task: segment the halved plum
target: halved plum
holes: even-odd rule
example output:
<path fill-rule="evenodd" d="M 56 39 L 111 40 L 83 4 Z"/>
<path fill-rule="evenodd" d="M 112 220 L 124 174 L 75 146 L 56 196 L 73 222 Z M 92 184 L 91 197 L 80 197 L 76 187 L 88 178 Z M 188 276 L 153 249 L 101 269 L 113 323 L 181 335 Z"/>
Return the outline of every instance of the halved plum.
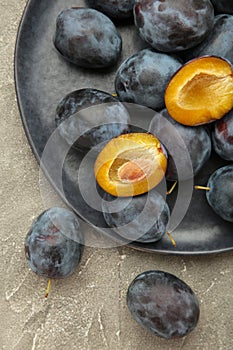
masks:
<path fill-rule="evenodd" d="M 233 108 L 233 69 L 231 64 L 226 60 L 220 57 L 214 56 L 203 56 L 192 60 L 183 65 L 175 74 L 170 81 L 165 92 L 165 101 L 166 107 L 171 117 L 181 124 L 193 126 L 208 123 L 220 119 Z"/>
<path fill-rule="evenodd" d="M 132 133 L 130 134 L 123 134 L 111 140 L 99 154 L 96 160 L 94 168 L 95 176 L 98 184 L 108 193 L 114 196 L 120 196 L 125 197 L 138 195 L 147 192 L 156 186 L 163 178 L 165 174 L 167 165 L 167 159 L 165 151 L 159 140 L 154 135 L 147 133 Z"/>

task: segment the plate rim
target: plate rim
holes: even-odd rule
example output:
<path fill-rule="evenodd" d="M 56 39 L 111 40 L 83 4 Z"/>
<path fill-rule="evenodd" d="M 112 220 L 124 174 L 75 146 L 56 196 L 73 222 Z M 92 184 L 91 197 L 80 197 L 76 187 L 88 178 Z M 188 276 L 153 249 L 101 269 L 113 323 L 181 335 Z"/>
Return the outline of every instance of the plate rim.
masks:
<path fill-rule="evenodd" d="M 17 103 L 19 113 L 23 128 L 31 150 L 34 155 L 39 166 L 43 171 L 46 178 L 49 182 L 52 187 L 59 196 L 62 201 L 67 205 L 67 207 L 74 211 L 77 216 L 88 225 L 95 229 L 97 229 L 95 225 L 85 219 L 68 201 L 63 195 L 61 191 L 57 188 L 52 179 L 46 168 L 42 162 L 38 152 L 35 146 L 30 132 L 22 105 L 22 99 L 20 93 L 18 71 L 19 73 L 18 65 L 18 61 L 20 38 L 23 31 L 25 22 L 31 5 L 32 7 L 36 0 L 27 0 L 18 26 L 16 37 L 13 57 L 14 71 L 14 84 Z M 126 246 L 132 249 L 153 254 L 186 256 L 209 255 L 224 253 L 232 251 L 233 247 L 228 247 L 217 249 L 201 251 L 191 251 L 160 249 L 147 248 L 145 244 L 143 246 L 138 242 L 126 242 Z M 113 241 L 115 237 L 110 237 L 109 235 L 104 235 Z"/>

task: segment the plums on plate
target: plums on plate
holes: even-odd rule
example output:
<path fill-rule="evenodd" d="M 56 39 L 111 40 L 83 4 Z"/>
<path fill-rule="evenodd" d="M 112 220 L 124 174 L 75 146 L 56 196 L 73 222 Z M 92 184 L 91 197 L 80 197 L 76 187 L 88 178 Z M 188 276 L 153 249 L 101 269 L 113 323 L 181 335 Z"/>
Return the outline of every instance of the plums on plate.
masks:
<path fill-rule="evenodd" d="M 101 68 L 110 66 L 116 63 L 121 53 L 122 41 L 121 37 L 115 26 L 107 16 L 100 12 L 93 9 L 76 7 L 72 7 L 63 10 L 57 17 L 55 34 L 54 39 L 54 44 L 57 49 L 65 59 L 79 66 L 89 68 Z"/>
<path fill-rule="evenodd" d="M 53 207 L 43 212 L 34 222 L 33 222 L 25 240 L 25 252 L 26 258 L 31 269 L 38 274 L 50 278 L 61 278 L 72 274 L 80 262 L 82 256 L 84 239 L 77 216 L 69 210 L 63 208 Z"/>
<path fill-rule="evenodd" d="M 129 115 L 125 107 L 113 96 L 105 92 L 91 88 L 87 88 L 85 89 L 75 90 L 64 97 L 57 106 L 55 121 L 59 132 L 69 145 L 79 150 L 86 152 L 95 147 L 99 150 L 104 146 L 101 144 L 119 135 L 130 131 L 130 120 Z"/>
<path fill-rule="evenodd" d="M 204 126 L 191 127 L 180 124 L 170 117 L 169 113 L 165 109 L 159 112 L 161 113 L 156 113 L 150 124 L 149 129 L 150 132 L 158 137 L 165 147 L 168 153 L 168 161 L 166 175 L 166 180 L 178 180 L 180 181 L 189 179 L 196 175 L 197 175 L 209 158 L 211 153 L 211 138 Z"/>
<path fill-rule="evenodd" d="M 198 322 L 200 310 L 199 309 L 199 303 L 196 296 L 190 287 L 183 281 L 174 275 L 163 271 L 152 270 L 144 272 L 139 275 L 133 280 L 128 288 L 127 297 L 127 305 L 134 319 L 144 328 L 163 338 L 167 339 L 186 336 L 188 334 L 195 328 Z"/>
<path fill-rule="evenodd" d="M 233 64 L 233 39 L 232 41 L 233 33 L 233 16 L 224 14 L 216 16 L 214 22 L 214 26 L 212 30 L 206 39 L 198 45 L 191 49 L 186 52 L 183 57 L 186 61 L 199 56 L 210 55 L 220 56 L 228 60 Z"/>
<path fill-rule="evenodd" d="M 232 164 L 225 166 L 218 169 L 211 175 L 206 186 L 210 189 L 206 193 L 207 200 L 212 209 L 223 219 L 230 222 L 233 222 L 233 165 Z"/>
<path fill-rule="evenodd" d="M 155 242 L 161 239 L 165 233 L 170 216 L 169 208 L 162 195 L 155 190 L 153 190 L 140 196 L 133 197 L 130 199 L 123 197 L 114 197 L 106 193 L 103 198 L 102 207 L 104 218 L 108 226 L 112 228 L 120 235 L 130 241 L 136 241 L 144 243 Z"/>
<path fill-rule="evenodd" d="M 229 161 L 233 161 L 233 111 L 232 109 L 229 113 L 220 120 L 215 123 L 212 134 L 213 146 L 214 149 L 217 154 L 222 158 Z"/>
<path fill-rule="evenodd" d="M 114 196 L 124 197 L 140 195 L 147 192 L 159 184 L 164 177 L 167 165 L 167 155 L 161 143 L 154 135 L 147 133 L 131 133 L 121 135 L 109 141 L 98 155 L 94 167 L 94 171 L 97 183 L 106 192 Z"/>
<path fill-rule="evenodd" d="M 103 0 L 86 0 L 87 5 L 93 8 L 106 14 L 106 15 L 115 19 L 125 19 L 131 17 L 133 14 L 133 10 L 134 0 L 107 0 L 109 1 Z"/>
<path fill-rule="evenodd" d="M 209 123 L 222 118 L 227 113 L 233 108 L 233 68 L 230 62 L 220 57 L 212 56 L 203 56 L 193 59 L 185 64 L 174 74 L 167 87 L 165 93 L 165 105 L 171 117 L 181 124 L 192 126 Z"/>
<path fill-rule="evenodd" d="M 136 53 L 124 61 L 119 68 L 116 75 L 115 84 L 115 88 L 118 96 L 121 101 L 135 103 L 155 109 L 160 109 L 164 107 L 164 94 L 166 86 L 173 75 L 181 66 L 181 62 L 176 58 L 170 55 L 162 53 L 158 53 L 151 49 L 145 49 Z"/>
<path fill-rule="evenodd" d="M 198 44 L 204 40 L 213 27 L 214 15 L 214 10 L 210 0 L 181 0 L 177 1 L 171 0 L 135 0 L 134 15 L 135 24 L 141 37 L 154 48 L 160 51 L 167 52 L 173 52 L 185 50 Z"/>

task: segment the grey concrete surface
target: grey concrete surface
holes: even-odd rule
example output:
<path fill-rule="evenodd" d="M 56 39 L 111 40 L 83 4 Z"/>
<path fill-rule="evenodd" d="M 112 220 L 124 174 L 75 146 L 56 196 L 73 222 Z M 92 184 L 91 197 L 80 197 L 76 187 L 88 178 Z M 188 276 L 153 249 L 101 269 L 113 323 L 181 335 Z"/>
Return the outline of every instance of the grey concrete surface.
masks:
<path fill-rule="evenodd" d="M 43 298 L 47 281 L 30 271 L 25 260 L 23 247 L 25 236 L 33 219 L 48 205 L 63 205 L 45 180 L 39 181 L 39 167 L 32 153 L 23 130 L 17 106 L 14 86 L 13 63 L 14 48 L 17 30 L 26 0 L 0 0 L 0 116 L 1 120 L 0 135 L 0 168 L 1 174 L 0 191 L 1 195 L 0 236 L 1 244 L 0 267 L 0 313 L 1 317 L 0 328 L 0 348 L 10 350 L 69 350 L 73 349 L 82 350 L 147 350 L 151 349 L 162 350 L 233 350 L 233 256 L 231 252 L 219 255 L 194 257 L 166 256 L 139 252 L 126 247 L 106 249 L 86 247 L 80 269 L 67 279 L 53 282 L 50 295 L 47 300 Z M 199 323 L 195 330 L 183 339 L 166 341 L 155 336 L 140 328 L 131 317 L 127 309 L 125 299 L 127 288 L 132 279 L 139 273 L 150 269 L 161 269 L 175 274 L 191 286 L 199 298 L 201 311 Z M 46 204 L 39 191 L 42 187 L 47 196 Z M 91 230 L 86 226 L 86 233 Z"/>

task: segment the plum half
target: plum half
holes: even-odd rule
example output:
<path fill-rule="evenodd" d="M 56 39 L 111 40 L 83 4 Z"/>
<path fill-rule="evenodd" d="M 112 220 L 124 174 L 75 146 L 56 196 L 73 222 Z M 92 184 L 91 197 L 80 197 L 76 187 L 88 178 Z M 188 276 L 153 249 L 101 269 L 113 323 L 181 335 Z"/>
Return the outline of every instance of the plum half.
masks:
<path fill-rule="evenodd" d="M 181 124 L 193 126 L 208 123 L 220 119 L 233 108 L 233 69 L 230 63 L 226 60 L 222 58 L 214 56 L 204 56 L 192 60 L 183 65 L 175 74 L 170 81 L 165 92 L 165 105 L 171 117 Z"/>
<path fill-rule="evenodd" d="M 159 140 L 151 134 L 145 133 L 132 133 L 121 135 L 111 140 L 107 144 L 99 154 L 95 162 L 94 171 L 97 182 L 106 192 L 114 196 L 120 196 L 125 197 L 138 195 L 147 192 L 156 186 L 163 178 L 166 171 L 167 163 L 167 159 L 165 151 Z"/>

